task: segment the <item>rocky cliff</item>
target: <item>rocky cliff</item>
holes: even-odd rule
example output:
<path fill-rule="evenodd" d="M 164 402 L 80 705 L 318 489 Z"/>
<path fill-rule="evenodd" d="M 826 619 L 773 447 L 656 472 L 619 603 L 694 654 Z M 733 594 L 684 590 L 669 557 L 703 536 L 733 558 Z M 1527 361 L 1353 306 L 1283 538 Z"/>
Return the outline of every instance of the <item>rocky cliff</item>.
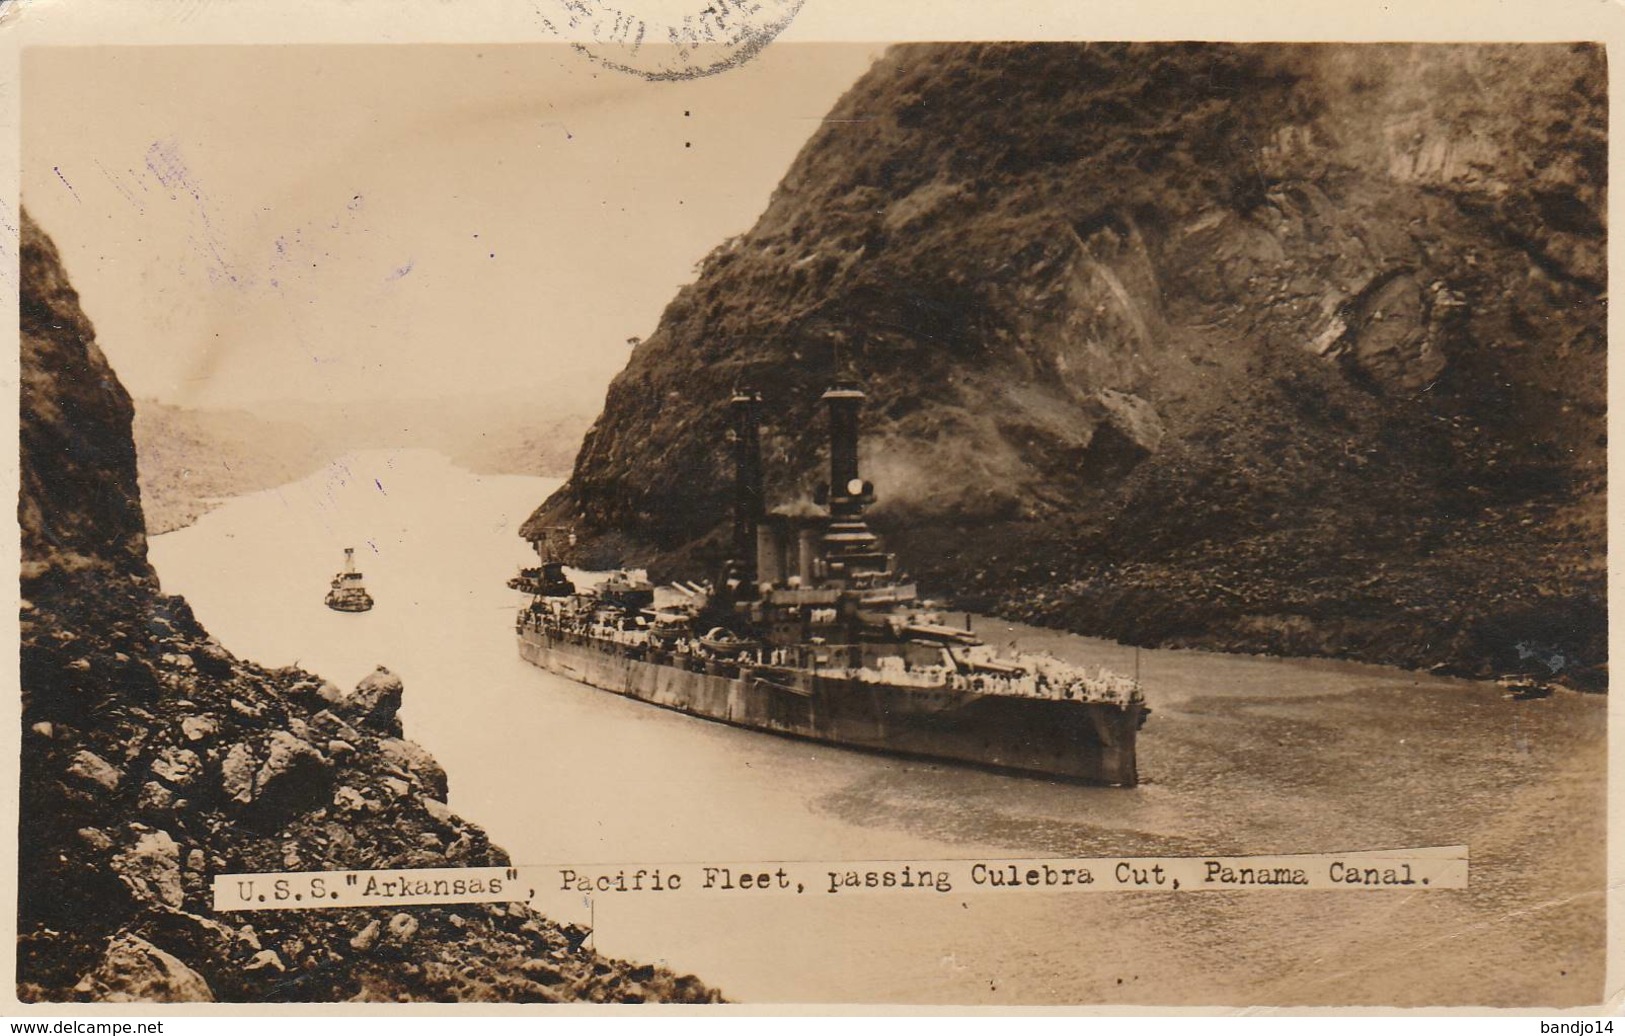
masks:
<path fill-rule="evenodd" d="M 381 670 L 348 693 L 298 669 L 268 670 L 235 657 L 198 625 L 183 599 L 160 594 L 146 555 L 128 396 L 109 369 L 49 239 L 22 216 L 21 663 L 22 740 L 18 845 L 18 998 L 25 1001 L 642 1000 L 705 1001 L 716 996 L 698 980 L 583 952 L 584 930 L 555 925 L 519 907 L 492 906 L 215 914 L 210 908 L 210 876 L 230 872 L 500 865 L 509 861 L 479 830 L 447 809 L 447 776 L 425 751 L 402 736 L 400 681 Z"/>
<path fill-rule="evenodd" d="M 895 47 L 828 113 L 749 232 L 716 247 L 612 385 L 566 486 L 540 508 L 529 526 L 574 523 L 590 563 L 622 559 L 698 576 L 721 549 L 730 477 L 724 400 L 735 385 L 758 388 L 768 401 L 767 478 L 779 505 L 808 497 L 824 462 L 818 395 L 831 380 L 836 342 L 866 379 L 865 472 L 879 488 L 875 523 L 925 586 L 966 606 L 1141 643 L 1342 656 L 1483 675 L 1521 671 L 1591 687 L 1604 683 L 1605 300 L 1606 70 L 1600 46 L 959 45 Z"/>
<path fill-rule="evenodd" d="M 151 579 L 138 494 L 136 457 L 131 431 L 134 410 L 129 396 L 110 369 L 62 267 L 54 245 L 23 212 L 18 274 L 25 288 L 20 295 L 20 479 L 19 516 L 24 581 L 55 571 L 69 573 L 89 569 L 141 583 Z"/>

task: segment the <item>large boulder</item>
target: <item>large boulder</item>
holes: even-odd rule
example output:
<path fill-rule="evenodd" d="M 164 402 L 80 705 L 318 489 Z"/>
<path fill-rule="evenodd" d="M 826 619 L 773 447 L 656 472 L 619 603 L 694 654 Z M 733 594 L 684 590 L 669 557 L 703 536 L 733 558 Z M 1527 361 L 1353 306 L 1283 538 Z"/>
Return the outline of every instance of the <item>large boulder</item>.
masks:
<path fill-rule="evenodd" d="M 199 971 L 216 991 L 226 992 L 218 980 L 250 953 L 252 943 L 237 930 L 219 921 L 176 909 L 148 911 L 141 920 L 138 934 L 160 950 L 174 955 Z"/>
<path fill-rule="evenodd" d="M 379 666 L 376 671 L 360 681 L 354 691 L 340 706 L 341 713 L 354 722 L 374 733 L 399 738 L 404 732 L 398 714 L 402 702 L 403 686 L 401 680 L 384 666 Z"/>
<path fill-rule="evenodd" d="M 189 742 L 202 742 L 212 737 L 219 731 L 219 722 L 211 716 L 189 716 L 181 719 L 180 726 L 183 734 Z"/>
<path fill-rule="evenodd" d="M 353 743 L 361 740 L 361 734 L 351 725 L 328 709 L 323 709 L 312 716 L 307 725 L 308 732 L 321 737 L 343 739 Z"/>
<path fill-rule="evenodd" d="M 223 758 L 221 770 L 222 788 L 229 799 L 243 806 L 253 804 L 257 809 L 274 811 L 299 808 L 324 802 L 332 790 L 332 762 L 312 745 L 287 730 L 271 730 L 259 744 L 241 742 L 232 746 Z"/>
<path fill-rule="evenodd" d="M 192 750 L 172 745 L 162 750 L 151 766 L 152 774 L 175 788 L 184 788 L 192 784 L 202 772 L 202 763 L 200 757 Z"/>
<path fill-rule="evenodd" d="M 332 765 L 316 748 L 287 731 L 275 729 L 266 737 L 264 761 L 256 776 L 256 796 L 263 801 L 302 803 L 324 801 L 329 793 L 332 779 Z"/>
<path fill-rule="evenodd" d="M 227 751 L 221 764 L 222 788 L 227 797 L 238 804 L 247 805 L 254 797 L 257 762 L 253 749 L 249 744 L 240 742 L 231 746 Z"/>
<path fill-rule="evenodd" d="M 444 770 L 428 751 L 413 742 L 396 738 L 381 738 L 378 743 L 379 751 L 387 761 L 411 775 L 424 791 L 434 798 L 444 802 L 448 794 L 448 779 Z"/>
<path fill-rule="evenodd" d="M 79 982 L 77 991 L 94 999 L 112 1002 L 145 1002 L 154 1003 L 213 1002 L 215 998 L 205 979 L 177 958 L 138 936 L 124 932 L 112 939 L 99 965 Z"/>
<path fill-rule="evenodd" d="M 107 792 L 115 791 L 124 777 L 122 772 L 95 753 L 87 750 L 81 750 L 75 754 L 68 768 L 68 774 L 85 786 Z"/>
<path fill-rule="evenodd" d="M 152 831 L 136 828 L 134 842 L 113 857 L 112 869 L 137 901 L 179 909 L 184 900 L 179 846 L 168 832 L 161 830 Z"/>

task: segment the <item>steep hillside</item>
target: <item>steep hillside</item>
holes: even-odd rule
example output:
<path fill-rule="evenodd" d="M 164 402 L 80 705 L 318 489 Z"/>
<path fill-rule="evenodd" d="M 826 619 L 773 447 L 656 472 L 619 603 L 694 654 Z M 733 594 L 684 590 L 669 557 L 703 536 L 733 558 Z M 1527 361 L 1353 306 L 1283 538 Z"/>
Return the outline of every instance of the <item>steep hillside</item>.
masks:
<path fill-rule="evenodd" d="M 448 776 L 423 749 L 405 739 L 398 713 L 404 688 L 388 671 L 375 672 L 349 693 L 297 669 L 268 670 L 237 658 L 200 628 L 183 599 L 160 594 L 146 555 L 128 397 L 103 356 L 52 245 L 24 212 L 22 217 L 21 592 L 21 745 L 17 996 L 24 1001 L 322 1001 L 349 1000 L 703 1001 L 716 998 L 700 981 L 583 952 L 585 933 L 508 905 L 214 914 L 209 889 L 213 874 L 261 871 L 504 865 L 507 856 L 446 806 Z"/>
<path fill-rule="evenodd" d="M 520 415 L 507 418 L 506 422 L 485 423 L 485 427 L 447 440 L 446 454 L 459 465 L 480 474 L 510 474 L 554 478 L 567 478 L 585 432 L 592 422 L 590 415 L 549 413 Z"/>
<path fill-rule="evenodd" d="M 881 495 L 875 523 L 926 587 L 972 607 L 1132 641 L 1352 657 L 1481 674 L 1527 671 L 1589 687 L 1604 684 L 1606 68 L 1599 46 L 957 45 L 896 47 L 840 101 L 791 167 L 754 229 L 717 247 L 614 382 L 567 485 L 539 509 L 531 524 L 574 523 L 590 560 L 624 559 L 700 575 L 719 548 L 730 479 L 723 400 L 736 384 L 757 387 L 768 400 L 767 476 L 779 504 L 811 496 L 824 443 L 815 398 L 830 381 L 836 341 L 866 379 L 865 464 Z"/>
<path fill-rule="evenodd" d="M 145 398 L 136 402 L 133 435 L 137 447 L 140 496 L 148 534 L 157 535 L 189 525 L 212 507 L 212 501 L 285 484 L 312 472 L 336 455 L 320 436 L 300 424 L 265 420 L 243 411 L 186 409 Z"/>
<path fill-rule="evenodd" d="M 25 290 L 20 293 L 20 491 L 18 509 L 24 582 L 53 570 L 69 573 L 86 570 L 143 583 L 151 580 L 139 500 L 130 397 L 110 370 L 52 244 L 23 212 L 19 270 Z"/>
<path fill-rule="evenodd" d="M 468 469 L 485 474 L 516 474 L 557 478 L 567 475 L 590 417 L 512 400 L 452 400 L 386 401 L 332 405 L 305 403 L 262 404 L 256 411 L 180 407 L 149 399 L 135 400 L 133 435 L 137 448 L 140 496 L 150 536 L 188 526 L 222 499 L 287 484 L 356 448 L 419 447 L 437 450 Z"/>

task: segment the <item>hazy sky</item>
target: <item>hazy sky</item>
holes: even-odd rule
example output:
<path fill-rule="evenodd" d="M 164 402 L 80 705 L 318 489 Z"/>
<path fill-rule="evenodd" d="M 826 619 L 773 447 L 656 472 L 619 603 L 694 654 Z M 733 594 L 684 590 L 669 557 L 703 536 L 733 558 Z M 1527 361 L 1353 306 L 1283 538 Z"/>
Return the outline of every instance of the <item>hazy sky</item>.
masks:
<path fill-rule="evenodd" d="M 836 99 L 879 53 L 878 45 L 774 45 L 741 69 L 687 83 L 651 83 L 601 67 L 565 46 L 34 48 L 24 54 L 22 200 L 57 245 L 104 349 L 131 393 L 183 404 L 233 406 L 279 399 L 415 398 L 492 393 L 584 397 L 593 411 L 629 353 L 626 338 L 650 334 L 664 305 L 714 244 L 751 226 L 783 171 Z"/>

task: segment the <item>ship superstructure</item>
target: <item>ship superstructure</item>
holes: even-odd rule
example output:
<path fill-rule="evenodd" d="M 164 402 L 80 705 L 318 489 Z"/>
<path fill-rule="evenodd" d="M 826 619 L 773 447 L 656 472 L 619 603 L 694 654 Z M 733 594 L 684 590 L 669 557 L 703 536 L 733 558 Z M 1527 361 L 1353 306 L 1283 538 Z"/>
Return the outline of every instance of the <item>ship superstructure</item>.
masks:
<path fill-rule="evenodd" d="M 330 609 L 346 612 L 366 612 L 374 606 L 374 602 L 364 585 L 362 574 L 355 567 L 354 548 L 346 547 L 344 551 L 345 559 L 343 568 L 332 580 L 324 602 Z"/>
<path fill-rule="evenodd" d="M 615 693 L 740 726 L 862 748 L 1117 785 L 1137 784 L 1136 737 L 1148 711 L 1138 681 L 1112 671 L 1075 666 L 1046 655 L 999 653 L 968 630 L 948 624 L 883 549 L 864 516 L 876 493 L 859 471 L 858 428 L 864 392 L 849 380 L 824 392 L 830 435 L 829 477 L 816 507 L 770 513 L 766 508 L 760 449 L 761 397 L 753 392 L 735 392 L 730 404 L 736 478 L 730 556 L 712 586 L 689 583 L 655 589 L 641 572 L 617 572 L 592 589 L 577 590 L 563 569 L 572 536 L 564 529 L 546 530 L 534 543 L 541 562 L 509 582 L 532 596 L 518 618 L 521 654 L 536 665 Z"/>

